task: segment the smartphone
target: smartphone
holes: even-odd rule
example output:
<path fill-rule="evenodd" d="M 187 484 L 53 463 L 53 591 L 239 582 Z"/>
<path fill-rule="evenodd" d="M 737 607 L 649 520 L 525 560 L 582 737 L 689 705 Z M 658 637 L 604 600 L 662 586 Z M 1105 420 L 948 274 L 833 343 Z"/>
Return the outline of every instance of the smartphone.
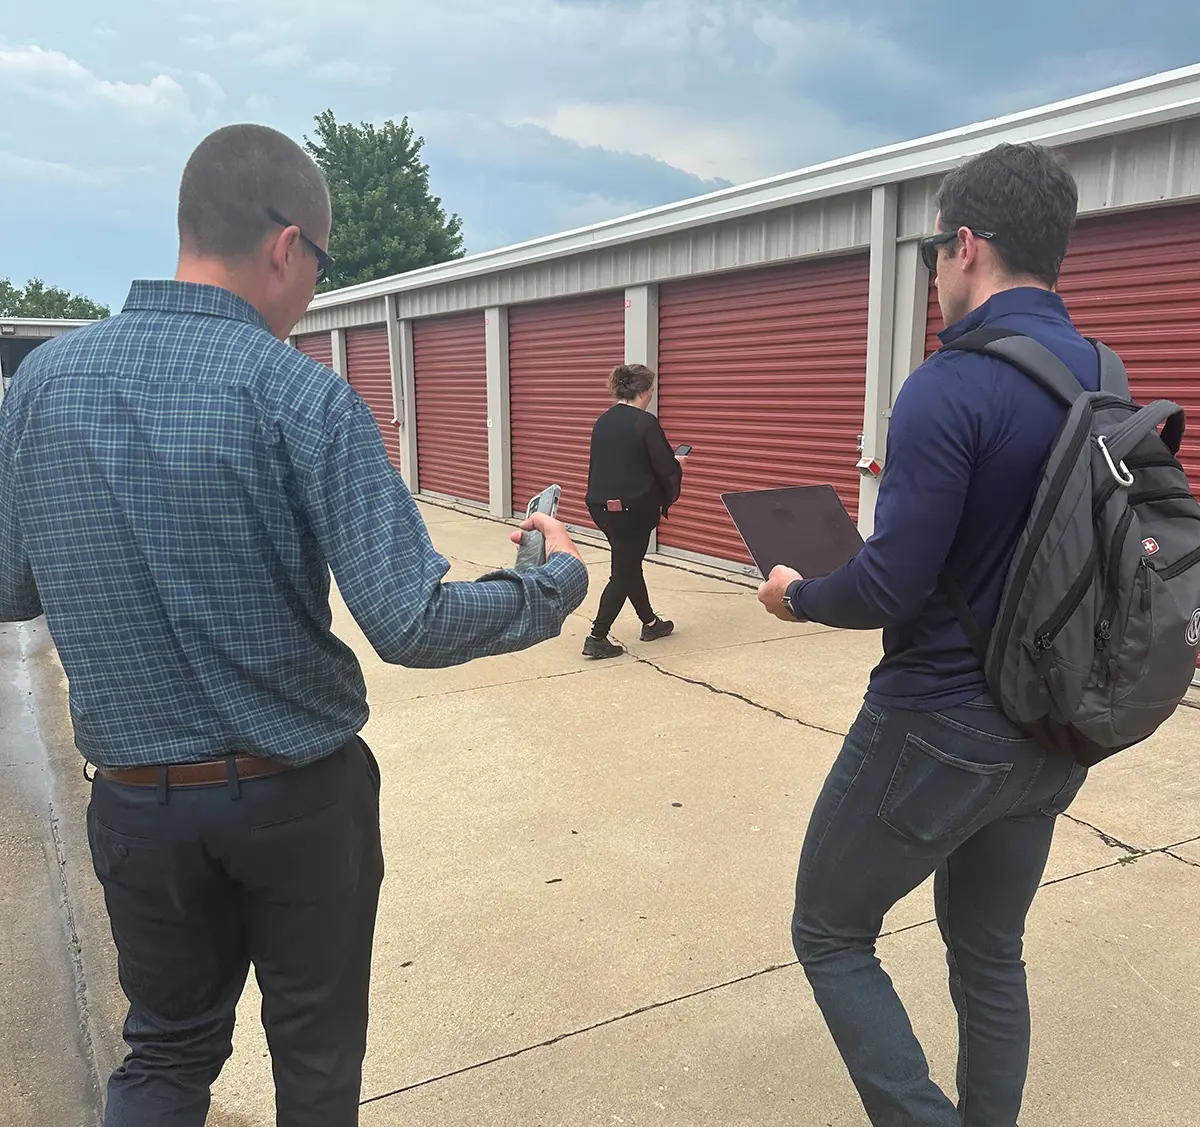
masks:
<path fill-rule="evenodd" d="M 693 448 L 691 445 L 683 444 L 675 449 L 674 453 L 676 457 L 688 457 L 691 453 Z"/>
<path fill-rule="evenodd" d="M 520 571 L 529 570 L 542 566 L 546 560 L 545 540 L 541 532 L 534 530 L 524 532 L 518 549 L 515 570 Z M 552 485 L 531 499 L 527 507 L 526 519 L 540 512 L 552 517 L 556 517 L 562 489 L 557 485 Z"/>

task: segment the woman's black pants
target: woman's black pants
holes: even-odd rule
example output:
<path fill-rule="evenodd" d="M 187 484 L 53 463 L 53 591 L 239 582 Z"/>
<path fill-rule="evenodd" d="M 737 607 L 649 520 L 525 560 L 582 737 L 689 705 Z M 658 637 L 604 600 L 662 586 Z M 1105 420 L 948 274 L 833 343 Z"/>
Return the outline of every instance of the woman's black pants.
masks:
<path fill-rule="evenodd" d="M 592 632 L 593 636 L 602 638 L 607 636 L 628 598 L 644 625 L 653 623 L 657 617 L 651 607 L 643 573 L 643 564 L 651 535 L 658 525 L 659 511 L 630 509 L 614 513 L 602 506 L 589 506 L 589 510 L 598 528 L 605 534 L 612 550 L 611 577 L 602 595 Z"/>

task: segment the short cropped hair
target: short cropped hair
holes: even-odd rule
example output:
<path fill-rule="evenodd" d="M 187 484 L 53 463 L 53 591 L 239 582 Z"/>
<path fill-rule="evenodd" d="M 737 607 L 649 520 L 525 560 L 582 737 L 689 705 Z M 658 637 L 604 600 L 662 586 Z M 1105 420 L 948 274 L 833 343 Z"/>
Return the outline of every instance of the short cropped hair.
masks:
<path fill-rule="evenodd" d="M 936 196 L 943 230 L 949 233 L 963 227 L 995 233 L 992 244 L 1002 267 L 1012 276 L 1033 278 L 1051 286 L 1055 285 L 1074 227 L 1078 206 L 1078 186 L 1064 158 L 1041 145 L 1005 143 L 977 156 L 946 176 Z"/>
<path fill-rule="evenodd" d="M 178 215 L 181 246 L 200 256 L 234 260 L 250 255 L 272 229 L 280 226 L 269 214 L 271 210 L 300 227 L 309 238 L 321 238 L 329 225 L 330 207 L 328 188 L 320 169 L 299 145 L 275 129 L 253 124 L 236 124 L 217 130 L 200 143 L 187 162 L 180 185 Z"/>
<path fill-rule="evenodd" d="M 657 374 L 647 366 L 640 364 L 618 365 L 610 374 L 609 385 L 612 396 L 617 400 L 631 401 L 653 389 Z"/>

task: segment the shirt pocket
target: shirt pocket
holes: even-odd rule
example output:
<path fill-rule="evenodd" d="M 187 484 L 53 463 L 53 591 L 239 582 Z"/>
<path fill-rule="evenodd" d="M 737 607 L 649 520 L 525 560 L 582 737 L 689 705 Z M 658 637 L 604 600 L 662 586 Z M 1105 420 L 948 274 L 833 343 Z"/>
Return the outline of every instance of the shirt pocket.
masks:
<path fill-rule="evenodd" d="M 982 819 L 1004 785 L 1013 767 L 1011 762 L 981 763 L 963 759 L 943 751 L 911 732 L 907 737 L 878 815 L 885 824 L 908 840 L 925 845 L 945 844 L 967 835 Z"/>

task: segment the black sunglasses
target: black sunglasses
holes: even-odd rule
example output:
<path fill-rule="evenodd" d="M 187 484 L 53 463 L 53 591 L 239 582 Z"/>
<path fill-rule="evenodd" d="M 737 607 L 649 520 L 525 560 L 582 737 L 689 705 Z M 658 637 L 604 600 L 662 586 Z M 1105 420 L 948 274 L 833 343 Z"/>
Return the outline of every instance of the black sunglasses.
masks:
<path fill-rule="evenodd" d="M 958 227 L 952 232 L 932 235 L 924 237 L 919 241 L 919 250 L 921 259 L 927 270 L 931 273 L 936 273 L 938 260 L 938 252 L 939 248 L 954 242 L 958 239 Z M 969 229 L 975 237 L 987 240 L 992 240 L 996 237 L 994 232 L 973 229 Z"/>
<path fill-rule="evenodd" d="M 317 263 L 317 275 L 316 280 L 319 285 L 327 278 L 331 266 L 335 260 L 304 233 L 298 224 L 292 222 L 273 209 L 267 208 L 267 214 L 272 221 L 286 227 L 296 227 L 302 242 L 312 251 Z"/>

